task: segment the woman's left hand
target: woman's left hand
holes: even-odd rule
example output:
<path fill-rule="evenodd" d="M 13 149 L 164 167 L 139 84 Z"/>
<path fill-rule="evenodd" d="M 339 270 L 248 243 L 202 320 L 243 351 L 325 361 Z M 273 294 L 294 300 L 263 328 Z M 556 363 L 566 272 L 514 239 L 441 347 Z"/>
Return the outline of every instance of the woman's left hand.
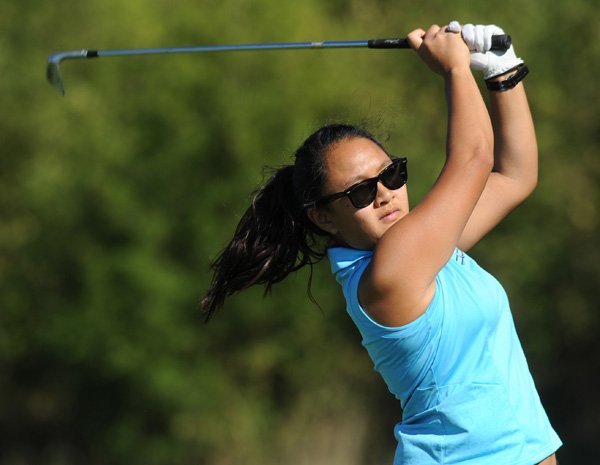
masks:
<path fill-rule="evenodd" d="M 482 71 L 486 80 L 505 73 L 523 63 L 522 59 L 517 57 L 512 45 L 505 51 L 491 50 L 492 40 L 492 36 L 497 35 L 504 34 L 503 29 L 495 25 L 481 25 L 465 24 L 462 28 L 462 36 L 469 49 L 472 50 L 471 55 L 471 68 L 474 70 Z"/>

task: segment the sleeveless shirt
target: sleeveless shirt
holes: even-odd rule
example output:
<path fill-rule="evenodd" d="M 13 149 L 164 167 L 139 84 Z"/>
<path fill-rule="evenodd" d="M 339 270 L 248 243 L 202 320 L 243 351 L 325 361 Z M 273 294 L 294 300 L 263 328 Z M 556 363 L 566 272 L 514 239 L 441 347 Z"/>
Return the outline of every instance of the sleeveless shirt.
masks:
<path fill-rule="evenodd" d="M 482 465 L 529 465 L 538 463 L 558 449 L 562 443 L 551 425 L 541 403 L 516 332 L 506 293 L 498 281 L 483 269 L 468 255 L 457 249 L 436 277 L 436 291 L 430 304 L 423 314 L 409 324 L 399 327 L 387 327 L 374 321 L 362 307 L 358 298 L 358 285 L 362 275 L 372 258 L 372 252 L 339 247 L 327 250 L 332 270 L 343 289 L 348 312 L 362 336 L 362 343 L 390 391 L 401 402 L 403 416 L 393 431 L 398 442 L 393 465 L 463 464 Z"/>

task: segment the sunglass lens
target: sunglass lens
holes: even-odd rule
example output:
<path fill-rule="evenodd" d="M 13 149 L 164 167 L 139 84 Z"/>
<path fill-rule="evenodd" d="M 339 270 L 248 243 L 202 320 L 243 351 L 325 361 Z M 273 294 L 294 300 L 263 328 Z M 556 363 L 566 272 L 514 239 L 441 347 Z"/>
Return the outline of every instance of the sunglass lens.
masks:
<path fill-rule="evenodd" d="M 350 199 L 355 208 L 362 208 L 370 204 L 375 198 L 377 191 L 377 180 L 369 180 L 355 186 L 348 195 Z"/>
<path fill-rule="evenodd" d="M 403 186 L 406 182 L 406 176 L 403 163 L 396 162 L 386 169 L 381 175 L 381 180 L 385 187 L 392 190 L 397 189 Z"/>

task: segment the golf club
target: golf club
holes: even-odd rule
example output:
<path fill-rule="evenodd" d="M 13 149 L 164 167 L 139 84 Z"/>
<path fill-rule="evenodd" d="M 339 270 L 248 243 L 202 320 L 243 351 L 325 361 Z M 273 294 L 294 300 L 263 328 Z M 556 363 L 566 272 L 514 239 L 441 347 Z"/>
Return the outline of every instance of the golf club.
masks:
<path fill-rule="evenodd" d="M 393 38 L 391 39 L 380 39 L 345 41 L 299 42 L 222 45 L 194 46 L 186 47 L 157 48 L 110 50 L 92 50 L 62 51 L 49 56 L 46 71 L 47 80 L 63 95 L 65 94 L 63 81 L 60 69 L 60 63 L 66 59 L 95 58 L 101 57 L 158 54 L 187 53 L 235 51 L 276 50 L 299 49 L 353 48 L 390 49 L 406 49 L 411 48 L 406 38 Z M 507 50 L 511 44 L 511 35 L 501 34 L 492 37 L 492 50 Z"/>

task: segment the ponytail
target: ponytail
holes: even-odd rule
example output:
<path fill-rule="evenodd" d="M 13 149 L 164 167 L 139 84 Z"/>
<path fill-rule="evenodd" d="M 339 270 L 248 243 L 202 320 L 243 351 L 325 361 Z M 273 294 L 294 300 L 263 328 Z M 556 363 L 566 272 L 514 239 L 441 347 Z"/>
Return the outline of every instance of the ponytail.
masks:
<path fill-rule="evenodd" d="M 265 284 L 265 294 L 269 294 L 274 283 L 279 282 L 291 273 L 307 265 L 311 267 L 326 255 L 317 248 L 317 235 L 323 234 L 309 221 L 295 196 L 294 189 L 294 165 L 287 165 L 278 169 L 263 186 L 256 191 L 251 205 L 242 217 L 231 241 L 210 266 L 214 273 L 212 283 L 201 304 L 207 322 L 216 310 L 221 307 L 226 297 L 257 284 Z"/>
<path fill-rule="evenodd" d="M 278 283 L 291 273 L 307 265 L 311 268 L 307 291 L 311 300 L 310 287 L 312 276 L 312 266 L 325 257 L 324 247 L 320 247 L 320 236 L 329 236 L 309 220 L 302 206 L 321 196 L 326 177 L 324 161 L 328 150 L 339 141 L 352 138 L 366 138 L 383 147 L 368 131 L 352 125 L 342 124 L 332 124 L 324 126 L 308 137 L 296 152 L 294 165 L 284 166 L 275 171 L 265 184 L 256 191 L 251 205 L 240 220 L 232 240 L 211 265 L 214 275 L 211 285 L 201 303 L 206 322 L 211 318 L 227 297 L 256 284 L 265 284 L 265 295 L 270 292 L 273 284 Z"/>

